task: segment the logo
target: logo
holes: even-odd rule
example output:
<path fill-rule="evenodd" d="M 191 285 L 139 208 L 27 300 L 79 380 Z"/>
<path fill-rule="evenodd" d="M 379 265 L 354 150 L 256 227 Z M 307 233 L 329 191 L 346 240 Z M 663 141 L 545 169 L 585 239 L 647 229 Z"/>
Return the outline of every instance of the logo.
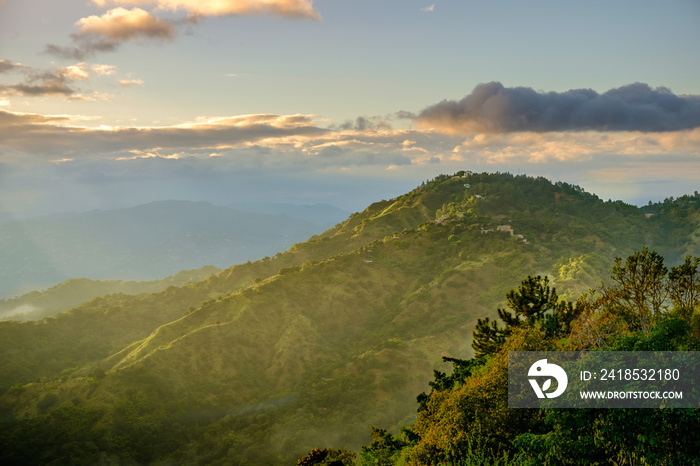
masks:
<path fill-rule="evenodd" d="M 528 377 L 549 377 L 541 387 L 535 379 L 528 379 L 538 398 L 555 398 L 561 395 L 566 389 L 568 382 L 568 378 L 566 372 L 559 366 L 555 364 L 549 364 L 546 359 L 542 359 L 535 362 L 530 368 L 528 372 Z M 552 377 L 557 381 L 557 386 L 556 390 L 550 393 L 544 393 L 552 386 Z"/>

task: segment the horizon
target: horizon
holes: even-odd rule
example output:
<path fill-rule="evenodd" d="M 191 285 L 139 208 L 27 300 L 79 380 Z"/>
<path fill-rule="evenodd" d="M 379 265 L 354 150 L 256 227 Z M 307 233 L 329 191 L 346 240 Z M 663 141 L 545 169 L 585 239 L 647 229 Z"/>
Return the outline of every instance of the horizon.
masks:
<path fill-rule="evenodd" d="M 501 5 L 429 2 L 335 2 L 303 0 L 192 2 L 181 0 L 101 0 L 66 2 L 4 0 L 0 4 L 0 39 L 7 47 L 0 56 L 0 214 L 19 217 L 112 208 L 178 198 L 196 201 L 326 203 L 354 212 L 377 200 L 395 197 L 436 176 L 461 170 L 520 173 L 578 185 L 600 197 L 640 205 L 695 192 L 700 176 L 700 54 L 699 5 L 680 0 L 660 4 L 627 1 L 564 6 L 554 1 L 529 6 L 513 0 Z"/>
<path fill-rule="evenodd" d="M 81 215 L 96 212 L 105 212 L 113 210 L 120 210 L 131 209 L 152 204 L 168 202 L 198 203 L 202 202 L 213 206 L 242 211 L 253 211 L 248 207 L 269 205 L 280 207 L 284 206 L 301 207 L 310 207 L 325 206 L 344 211 L 350 214 L 363 211 L 373 203 L 397 198 L 418 188 L 422 183 L 431 181 L 435 177 L 423 180 L 410 189 L 388 197 L 375 199 L 353 209 L 320 200 L 316 202 L 286 202 L 282 199 L 278 201 L 248 201 L 221 202 L 215 199 L 161 198 L 134 203 L 118 204 L 107 206 L 103 206 L 81 210 L 80 209 L 48 212 L 26 212 L 20 215 L 0 212 L 0 221 L 27 220 L 56 216 L 73 215 Z M 687 195 L 691 196 L 698 191 L 680 193 L 676 195 L 669 195 L 663 198 L 645 200 L 641 198 L 631 201 L 623 199 L 606 198 L 573 183 L 569 183 L 565 180 L 553 180 L 544 176 L 550 183 L 563 182 L 582 188 L 586 193 L 596 196 L 603 202 L 616 202 L 620 201 L 636 207 L 644 207 L 650 202 L 657 204 L 663 203 L 667 199 L 673 199 Z M 499 173 L 536 178 L 537 176 L 524 173 L 511 173 L 506 171 Z M 436 176 L 445 175 L 450 176 L 455 173 L 440 173 Z M 486 173 L 496 173 L 494 172 L 482 172 Z"/>

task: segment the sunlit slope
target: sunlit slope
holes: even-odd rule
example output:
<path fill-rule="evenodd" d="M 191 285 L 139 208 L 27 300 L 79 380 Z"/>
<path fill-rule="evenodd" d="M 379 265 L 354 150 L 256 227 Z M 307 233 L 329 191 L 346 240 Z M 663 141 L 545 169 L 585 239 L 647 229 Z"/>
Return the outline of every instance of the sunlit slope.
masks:
<path fill-rule="evenodd" d="M 54 430 L 77 442 L 90 442 L 109 454 L 144 462 L 167 458 L 178 463 L 290 464 L 313 447 L 355 448 L 368 440 L 367 425 L 395 426 L 415 413 L 415 395 L 425 389 L 442 356 L 470 357 L 471 333 L 477 318 L 493 314 L 507 292 L 529 274 L 549 274 L 560 291 L 591 288 L 603 279 L 616 255 L 623 257 L 644 246 L 655 248 L 671 260 L 689 252 L 700 255 L 693 242 L 698 208 L 695 197 L 678 199 L 656 206 L 655 215 L 620 202 L 605 202 L 575 187 L 525 176 L 461 174 L 441 177 L 395 200 L 378 202 L 330 230 L 269 259 L 235 266 L 200 282 L 144 297 L 105 297 L 42 324 L 17 328 L 0 327 L 3 333 L 42 342 L 46 357 L 54 344 L 63 358 L 44 372 L 51 379 L 11 389 L 2 396 L 5 412 L 34 419 L 52 418 Z M 54 335 L 69 336 L 91 351 L 88 357 L 73 353 Z M 19 372 L 22 360 L 13 352 L 4 366 Z M 40 434 L 30 426 L 10 423 L 27 438 Z M 69 426 L 55 411 L 76 413 Z M 78 437 L 75 423 L 92 427 Z"/>

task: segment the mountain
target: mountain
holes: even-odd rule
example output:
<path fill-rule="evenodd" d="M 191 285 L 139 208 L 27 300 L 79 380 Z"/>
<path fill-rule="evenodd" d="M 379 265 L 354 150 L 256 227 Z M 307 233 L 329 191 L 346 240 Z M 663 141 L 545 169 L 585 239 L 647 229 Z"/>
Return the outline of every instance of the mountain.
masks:
<path fill-rule="evenodd" d="M 268 214 L 235 210 L 202 202 L 178 201 L 159 201 L 137 207 L 52 216 L 24 220 L 0 222 L 0 292 L 0 298 L 9 297 L 50 286 L 70 278 L 84 277 L 95 279 L 151 280 L 171 275 L 183 270 L 210 265 L 224 267 L 274 254 L 323 230 L 320 226 L 302 219 L 294 219 L 283 214 Z"/>
<path fill-rule="evenodd" d="M 270 258 L 235 266 L 197 282 L 147 295 L 101 297 L 39 323 L 0 322 L 0 406 L 2 461 L 15 463 L 80 462 L 95 463 L 290 464 L 316 446 L 353 449 L 369 442 L 369 425 L 393 428 L 415 420 L 415 395 L 426 390 L 434 369 L 446 370 L 442 356 L 470 358 L 472 333 L 478 317 L 495 316 L 507 293 L 529 275 L 548 275 L 561 296 L 574 298 L 606 277 L 615 257 L 624 257 L 645 246 L 656 249 L 671 263 L 700 252 L 700 197 L 686 196 L 643 208 L 601 199 L 575 186 L 524 176 L 463 172 L 437 178 L 396 199 L 375 203 L 330 229 Z"/>
<path fill-rule="evenodd" d="M 83 278 L 69 279 L 43 291 L 34 291 L 13 299 L 0 300 L 0 320 L 10 320 L 19 321 L 40 320 L 69 310 L 96 297 L 117 293 L 132 295 L 147 293 L 155 293 L 172 286 L 181 286 L 187 283 L 199 281 L 208 276 L 222 270 L 213 266 L 206 266 L 199 269 L 183 271 L 164 279 L 149 281 L 128 281 L 114 280 L 100 281 Z"/>
<path fill-rule="evenodd" d="M 336 224 L 344 220 L 350 215 L 349 211 L 327 204 L 321 203 L 305 205 L 299 205 L 284 203 L 267 203 L 260 202 L 256 203 L 235 203 L 227 206 L 233 209 L 276 215 L 283 214 L 293 218 L 305 220 L 327 228 L 331 228 Z"/>

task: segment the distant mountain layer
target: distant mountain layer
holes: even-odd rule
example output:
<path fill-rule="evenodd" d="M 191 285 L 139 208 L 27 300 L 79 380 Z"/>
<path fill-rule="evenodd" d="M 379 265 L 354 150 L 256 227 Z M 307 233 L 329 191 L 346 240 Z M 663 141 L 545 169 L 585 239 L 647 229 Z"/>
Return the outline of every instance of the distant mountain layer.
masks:
<path fill-rule="evenodd" d="M 134 295 L 145 293 L 155 293 L 172 286 L 181 286 L 187 283 L 196 282 L 208 276 L 221 271 L 218 267 L 206 266 L 199 269 L 179 272 L 175 275 L 158 280 L 148 281 L 125 281 L 117 280 L 99 281 L 82 278 L 69 279 L 44 291 L 34 291 L 14 299 L 0 300 L 0 320 L 26 321 L 43 319 L 71 309 L 94 298 L 115 293 Z"/>
<path fill-rule="evenodd" d="M 217 206 L 205 202 L 163 201 L 131 208 L 38 218 L 26 220 L 0 222 L 0 299 L 47 287 L 70 278 L 145 280 L 161 278 L 185 270 L 210 265 L 224 267 L 274 254 L 323 230 L 325 226 L 281 213 L 270 214 L 239 210 Z M 326 218 L 323 210 L 315 210 L 309 206 L 310 212 L 317 212 L 316 220 Z"/>
<path fill-rule="evenodd" d="M 561 296 L 574 298 L 606 278 L 615 257 L 624 257 L 646 246 L 662 254 L 670 265 L 688 254 L 700 255 L 700 196 L 686 196 L 643 208 L 603 200 L 574 186 L 533 177 L 463 172 L 439 177 L 394 200 L 377 202 L 332 228 L 270 258 L 234 266 L 202 280 L 151 294 L 132 296 L 118 294 L 97 298 L 40 323 L 0 322 L 0 461 L 10 464 L 71 463 L 100 464 L 292 464 L 314 447 L 356 449 L 370 441 L 369 425 L 394 429 L 415 419 L 416 395 L 427 388 L 434 369 L 447 370 L 441 356 L 468 358 L 476 319 L 495 315 L 507 292 L 529 275 L 547 274 Z"/>
<path fill-rule="evenodd" d="M 309 205 L 299 205 L 280 203 L 269 203 L 258 202 L 254 203 L 235 203 L 227 206 L 234 209 L 276 215 L 283 214 L 295 218 L 302 219 L 329 228 L 345 220 L 352 213 L 350 212 L 328 204 L 321 203 Z"/>

